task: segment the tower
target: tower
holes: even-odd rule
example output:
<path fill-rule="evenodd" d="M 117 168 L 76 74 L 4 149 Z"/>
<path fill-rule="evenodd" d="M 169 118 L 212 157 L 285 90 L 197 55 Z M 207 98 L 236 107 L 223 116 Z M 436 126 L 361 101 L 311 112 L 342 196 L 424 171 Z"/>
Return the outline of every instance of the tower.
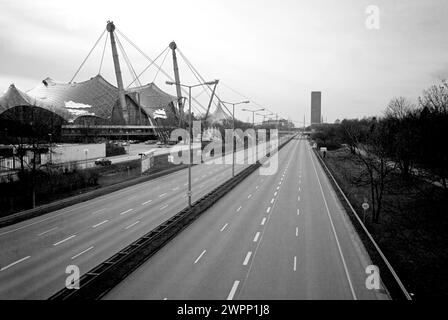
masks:
<path fill-rule="evenodd" d="M 110 36 L 112 52 L 113 60 L 114 64 L 117 83 L 120 104 L 125 124 L 129 124 L 129 116 L 127 108 L 122 77 L 119 60 L 114 33 L 115 27 L 114 23 L 108 20 L 106 30 L 109 32 Z"/>
<path fill-rule="evenodd" d="M 311 124 L 319 124 L 322 122 L 321 115 L 321 92 L 319 91 L 315 91 L 311 92 Z"/>
<path fill-rule="evenodd" d="M 172 50 L 173 64 L 174 72 L 176 87 L 176 91 L 178 99 L 179 115 L 179 127 L 182 127 L 183 119 L 184 115 L 183 104 L 183 100 L 180 83 L 180 79 L 178 66 L 176 52 L 177 46 L 176 44 L 173 40 L 169 45 L 170 49 Z"/>

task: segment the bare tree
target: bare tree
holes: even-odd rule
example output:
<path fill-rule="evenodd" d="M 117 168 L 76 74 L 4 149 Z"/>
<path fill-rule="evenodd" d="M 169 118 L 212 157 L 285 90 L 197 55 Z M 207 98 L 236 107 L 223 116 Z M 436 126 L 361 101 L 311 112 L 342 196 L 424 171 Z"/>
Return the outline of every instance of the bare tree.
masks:
<path fill-rule="evenodd" d="M 391 161 L 385 146 L 387 142 L 385 138 L 384 132 L 382 127 L 383 123 L 374 118 L 368 121 L 369 125 L 368 132 L 363 132 L 367 128 L 354 122 L 349 126 L 350 130 L 346 131 L 347 143 L 354 149 L 353 156 L 349 158 L 358 166 L 363 168 L 358 175 L 354 177 L 352 182 L 356 185 L 361 186 L 368 186 L 370 190 L 370 197 L 372 212 L 372 222 L 378 223 L 382 209 L 384 196 L 392 174 L 396 169 L 396 165 Z"/>

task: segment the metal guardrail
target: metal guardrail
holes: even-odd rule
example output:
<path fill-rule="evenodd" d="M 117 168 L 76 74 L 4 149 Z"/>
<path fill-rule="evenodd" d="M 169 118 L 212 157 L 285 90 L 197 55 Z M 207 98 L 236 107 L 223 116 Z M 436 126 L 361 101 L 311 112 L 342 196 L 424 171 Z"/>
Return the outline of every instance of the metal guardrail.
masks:
<path fill-rule="evenodd" d="M 251 165 L 207 194 L 205 196 L 193 203 L 191 208 L 187 207 L 123 249 L 82 276 L 79 281 L 80 285 L 80 289 L 72 289 L 64 288 L 49 298 L 51 300 L 92 300 L 101 298 L 127 276 L 139 267 L 173 238 L 195 220 L 204 212 L 253 172 L 261 166 L 261 162 L 257 161 L 257 163 Z M 284 147 L 295 136 L 292 136 L 278 146 L 278 150 Z M 267 156 L 271 155 L 269 152 Z"/>
<path fill-rule="evenodd" d="M 360 225 L 363 230 L 385 264 L 407 300 L 412 300 L 412 297 L 405 287 L 395 271 L 382 251 L 368 230 L 356 211 L 339 185 L 329 169 L 326 165 L 319 153 L 314 149 L 313 149 L 326 174 L 330 177 L 334 184 L 337 188 L 337 190 L 346 202 L 349 207 L 353 213 Z"/>

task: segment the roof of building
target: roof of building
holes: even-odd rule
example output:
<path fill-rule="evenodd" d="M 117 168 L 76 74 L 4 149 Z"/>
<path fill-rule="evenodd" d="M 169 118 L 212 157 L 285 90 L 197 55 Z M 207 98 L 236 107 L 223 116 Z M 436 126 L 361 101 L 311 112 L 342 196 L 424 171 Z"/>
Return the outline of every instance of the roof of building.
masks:
<path fill-rule="evenodd" d="M 43 80 L 39 85 L 27 92 L 27 94 L 35 99 L 35 105 L 40 106 L 44 106 L 67 110 L 69 115 L 65 120 L 72 121 L 80 116 L 91 115 L 106 119 L 111 118 L 114 105 L 118 99 L 118 92 L 117 88 L 104 79 L 100 74 L 88 80 L 77 83 L 59 83 L 50 78 Z"/>
<path fill-rule="evenodd" d="M 37 100 L 33 97 L 15 87 L 15 85 L 11 84 L 8 89 L 0 98 L 0 114 L 8 109 L 18 106 L 36 106 L 53 112 L 59 115 L 65 119 L 69 116 L 68 112 L 61 108 L 56 107 L 52 107 L 41 102 Z"/>
<path fill-rule="evenodd" d="M 154 83 L 150 83 L 145 85 L 133 88 L 130 88 L 126 90 L 129 93 L 138 93 L 139 97 L 134 99 L 140 103 L 148 114 L 152 116 L 155 111 L 159 109 L 165 109 L 170 103 L 178 101 L 178 98 L 163 91 Z"/>
<path fill-rule="evenodd" d="M 81 116 L 95 116 L 104 119 L 111 119 L 114 106 L 118 103 L 119 97 L 117 88 L 99 75 L 85 81 L 76 83 L 59 83 L 50 78 L 46 78 L 38 85 L 25 93 L 19 90 L 12 84 L 5 94 L 0 97 L 0 113 L 12 107 L 24 105 L 30 105 L 40 107 L 56 113 L 64 118 L 67 122 L 72 122 L 77 118 Z M 155 111 L 161 109 L 168 111 L 167 116 L 173 113 L 173 104 L 170 103 L 178 100 L 176 97 L 164 92 L 153 83 L 143 86 L 129 89 L 125 92 L 136 102 L 140 102 L 146 114 L 152 117 Z M 140 93 L 138 98 L 136 93 Z"/>

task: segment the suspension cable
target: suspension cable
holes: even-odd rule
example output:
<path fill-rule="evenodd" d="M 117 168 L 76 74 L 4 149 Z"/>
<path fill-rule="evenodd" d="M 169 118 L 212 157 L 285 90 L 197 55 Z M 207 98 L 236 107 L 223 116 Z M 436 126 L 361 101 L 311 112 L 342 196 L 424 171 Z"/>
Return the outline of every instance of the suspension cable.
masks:
<path fill-rule="evenodd" d="M 119 30 L 117 29 L 115 30 L 129 43 L 147 59 L 155 65 L 170 81 L 175 82 L 175 80 L 165 71 L 159 66 L 134 43 L 125 35 Z M 193 98 L 193 99 L 202 109 L 206 110 L 206 109 L 200 102 Z M 181 87 L 182 92 L 187 95 L 188 95 L 188 91 L 183 87 Z"/>
<path fill-rule="evenodd" d="M 161 68 L 162 68 L 167 57 L 169 53 L 169 47 L 168 47 L 163 51 L 166 51 L 166 53 L 163 59 L 161 64 Z M 154 83 L 160 71 L 160 69 L 158 69 L 156 73 L 154 78 L 153 79 L 152 83 Z M 157 61 L 158 56 L 156 59 Z"/>
<path fill-rule="evenodd" d="M 105 33 L 106 32 L 106 28 L 105 30 L 104 29 L 100 36 L 97 40 L 94 45 L 91 49 L 88 54 L 79 67 L 72 78 L 69 83 L 72 83 L 75 78 L 81 69 L 84 65 L 87 60 L 97 45 Z"/>
<path fill-rule="evenodd" d="M 136 78 L 137 80 L 138 85 L 141 86 L 141 84 L 137 77 L 137 75 L 127 54 L 120 40 L 119 41 L 119 37 L 116 36 L 117 42 L 122 53 L 128 68 L 130 73 L 131 73 L 131 76 Z"/>
<path fill-rule="evenodd" d="M 183 59 L 192 72 L 198 80 L 200 82 L 205 82 L 205 80 L 202 76 L 191 63 L 186 56 L 182 53 L 180 49 L 178 49 L 180 55 Z M 232 115 L 232 114 L 228 108 L 223 104 L 221 98 L 220 100 L 219 95 L 215 94 L 216 97 L 218 101 L 218 103 L 217 103 L 213 101 L 213 102 L 217 108 L 219 102 L 222 106 L 223 105 L 228 112 L 231 117 Z M 214 91 L 207 85 L 206 88 L 207 89 L 212 92 Z M 208 95 L 211 97 L 211 94 Z M 199 80 L 198 78 L 199 76 Z"/>
<path fill-rule="evenodd" d="M 136 81 L 142 76 L 142 74 L 146 72 L 155 62 L 164 52 L 168 50 L 168 47 L 167 47 L 156 57 L 157 58 L 153 61 L 139 73 L 139 75 L 126 87 L 128 88 Z"/>
<path fill-rule="evenodd" d="M 98 74 L 101 74 L 102 67 L 105 53 L 105 50 L 107 45 L 109 34 L 108 32 L 106 35 L 106 36 L 104 45 L 102 55 L 99 69 Z"/>

